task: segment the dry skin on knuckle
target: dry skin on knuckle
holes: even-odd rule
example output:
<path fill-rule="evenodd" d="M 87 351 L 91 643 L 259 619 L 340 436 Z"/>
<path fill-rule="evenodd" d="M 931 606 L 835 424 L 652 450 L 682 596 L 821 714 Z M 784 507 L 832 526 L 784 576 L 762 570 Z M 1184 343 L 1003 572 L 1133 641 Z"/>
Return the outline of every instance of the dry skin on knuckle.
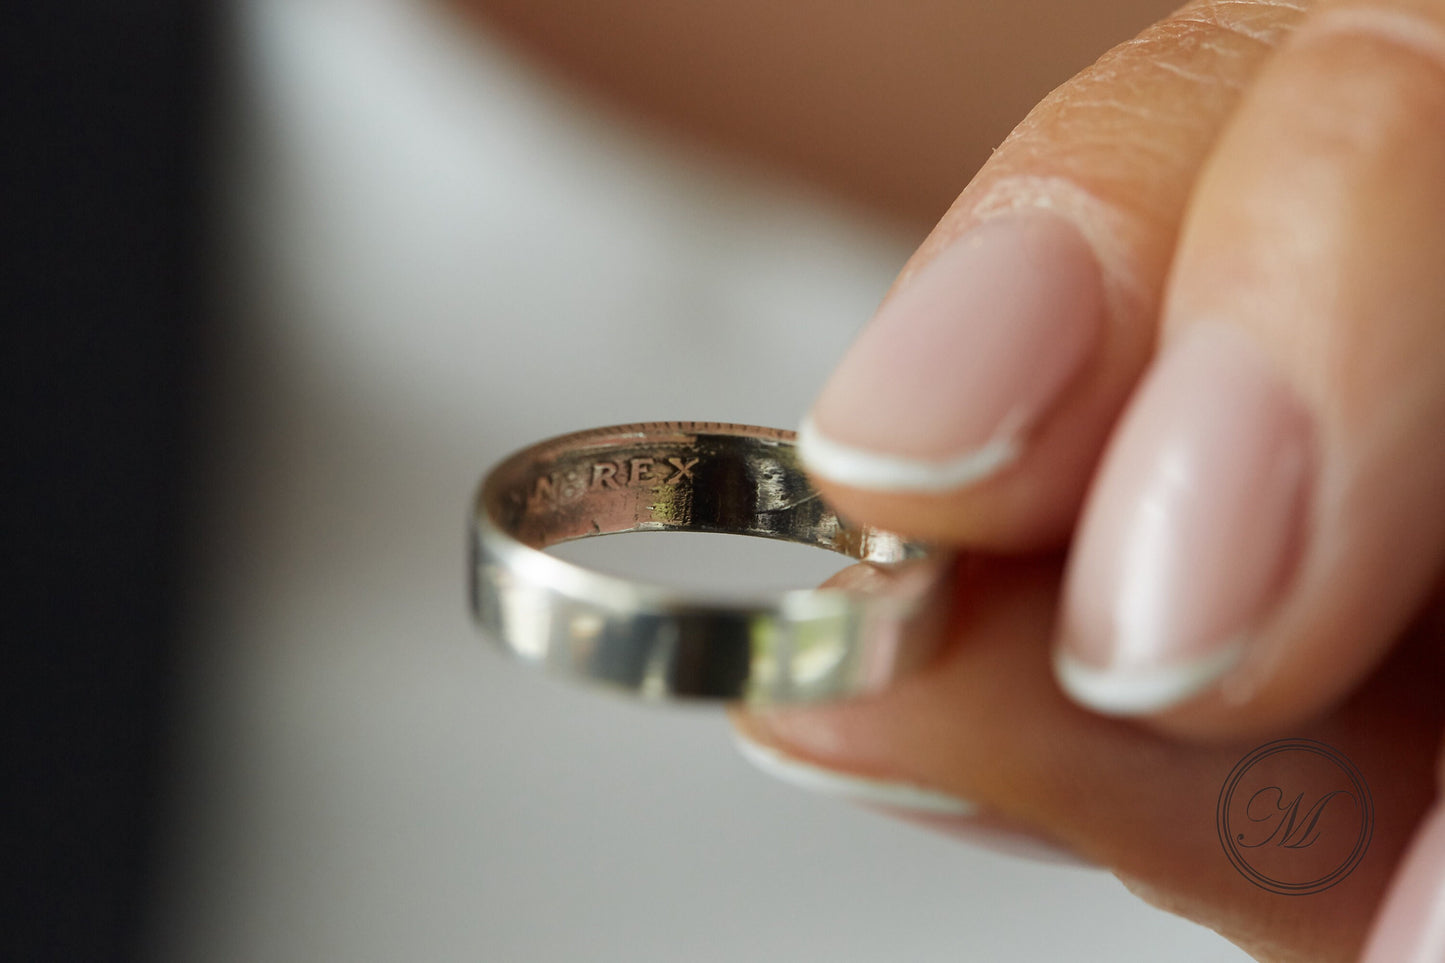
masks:
<path fill-rule="evenodd" d="M 1299 6 L 1258 0 L 1210 1 L 1189 5 L 1104 54 L 1098 61 L 1044 98 L 1015 129 L 952 206 L 900 275 L 900 284 L 970 227 L 1002 212 L 1033 208 L 1053 209 L 1076 224 L 1094 248 L 1105 271 L 1114 305 L 1129 315 L 1157 304 L 1173 247 L 1158 240 L 1176 235 L 1189 189 L 1208 150 L 1259 64 L 1300 18 Z"/>
<path fill-rule="evenodd" d="M 1063 183 L 1125 213 L 1154 234 L 1175 232 L 1183 207 L 1182 198 L 1220 128 L 1260 63 L 1301 16 L 1298 5 L 1252 1 L 1194 3 L 1104 54 L 1098 61 L 1046 97 L 1020 124 L 980 172 L 975 190 L 965 192 L 948 219 L 974 220 L 979 213 L 979 202 L 987 198 L 997 208 L 998 184 L 1012 180 Z"/>
<path fill-rule="evenodd" d="M 1205 39 L 1210 42 L 1221 42 L 1222 38 L 1236 38 L 1255 42 L 1267 48 L 1275 47 L 1289 31 L 1302 20 L 1311 7 L 1310 3 L 1285 0 L 1201 0 L 1183 7 L 1164 22 L 1193 23 L 1203 25 L 1210 36 Z M 1233 49 L 1237 44 L 1227 41 L 1223 46 Z"/>
<path fill-rule="evenodd" d="M 1211 140 L 1259 65 L 1301 16 L 1294 7 L 1258 2 L 1192 4 L 1109 51 L 1070 81 L 1049 95 L 1004 146 L 1016 142 L 1026 150 L 1031 137 L 1041 137 L 1074 147 L 1076 136 L 1083 135 L 1086 149 L 1092 139 L 1104 147 L 1161 154 L 1160 131 L 1169 139 L 1187 138 L 1181 146 L 1196 147 Z"/>

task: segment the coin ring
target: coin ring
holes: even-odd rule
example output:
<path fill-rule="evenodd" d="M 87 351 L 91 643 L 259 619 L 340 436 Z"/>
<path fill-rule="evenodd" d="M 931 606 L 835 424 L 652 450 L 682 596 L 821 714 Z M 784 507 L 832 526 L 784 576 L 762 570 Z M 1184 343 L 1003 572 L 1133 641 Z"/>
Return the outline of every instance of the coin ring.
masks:
<path fill-rule="evenodd" d="M 847 523 L 823 502 L 799 466 L 791 431 L 711 422 L 655 422 L 594 429 L 545 440 L 509 457 L 490 470 L 475 496 L 470 543 L 472 612 L 480 628 L 510 654 L 562 676 L 607 685 L 647 699 L 711 699 L 773 704 L 836 699 L 874 691 L 929 662 L 941 643 L 947 619 L 953 568 L 950 554 L 888 532 Z M 773 538 L 826 548 L 860 561 L 818 588 L 785 590 L 744 598 L 718 597 L 593 571 L 544 552 L 550 546 L 575 539 L 641 531 L 715 532 Z"/>

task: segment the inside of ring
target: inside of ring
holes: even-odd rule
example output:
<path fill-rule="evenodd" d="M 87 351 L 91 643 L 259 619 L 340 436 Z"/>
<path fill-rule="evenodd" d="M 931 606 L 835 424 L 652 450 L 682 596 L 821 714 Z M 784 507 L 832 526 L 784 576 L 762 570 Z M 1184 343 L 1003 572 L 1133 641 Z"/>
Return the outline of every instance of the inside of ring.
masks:
<path fill-rule="evenodd" d="M 485 508 L 495 525 L 526 545 L 540 549 L 572 539 L 636 531 L 686 531 L 737 534 L 780 539 L 826 548 L 858 560 L 887 564 L 922 556 L 927 549 L 891 533 L 847 524 L 824 504 L 799 467 L 791 440 L 781 431 L 765 435 L 634 432 L 589 439 L 578 444 L 545 444 L 512 457 L 491 475 L 482 494 Z"/>

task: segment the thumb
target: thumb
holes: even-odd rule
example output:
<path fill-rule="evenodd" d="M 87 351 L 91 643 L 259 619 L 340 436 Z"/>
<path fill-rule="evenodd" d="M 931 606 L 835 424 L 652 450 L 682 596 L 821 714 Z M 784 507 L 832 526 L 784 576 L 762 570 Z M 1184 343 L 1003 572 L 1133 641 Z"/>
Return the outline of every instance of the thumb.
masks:
<path fill-rule="evenodd" d="M 1333 714 L 1291 734 L 1328 745 L 1353 761 L 1373 796 L 1373 831 L 1363 858 L 1336 886 L 1306 895 L 1281 895 L 1247 879 L 1224 850 L 1216 821 L 1222 789 L 1231 773 L 1256 747 L 1252 742 L 1210 746 L 1178 743 L 1126 721 L 1097 716 L 1068 700 L 1052 681 L 1049 650 L 1060 577 L 1057 564 L 993 560 L 973 565 L 960 577 L 958 618 L 952 642 L 937 664 L 874 697 L 834 705 L 749 712 L 735 717 L 741 733 L 772 773 L 824 792 L 846 796 L 957 834 L 1022 830 L 1032 851 L 1041 838 L 1091 863 L 1109 868 L 1152 903 L 1210 926 L 1263 960 L 1352 961 L 1392 871 L 1433 791 L 1433 743 L 1445 718 L 1445 705 L 1420 685 L 1422 665 L 1402 657 Z M 1340 851 L 1335 823 L 1321 823 L 1331 835 L 1309 848 L 1272 848 L 1269 857 L 1302 878 L 1317 878 L 1316 860 Z M 1271 784 L 1303 796 L 1296 822 L 1328 791 L 1315 771 L 1296 763 L 1273 770 Z M 1329 819 L 1352 815 L 1347 807 L 1325 812 Z"/>

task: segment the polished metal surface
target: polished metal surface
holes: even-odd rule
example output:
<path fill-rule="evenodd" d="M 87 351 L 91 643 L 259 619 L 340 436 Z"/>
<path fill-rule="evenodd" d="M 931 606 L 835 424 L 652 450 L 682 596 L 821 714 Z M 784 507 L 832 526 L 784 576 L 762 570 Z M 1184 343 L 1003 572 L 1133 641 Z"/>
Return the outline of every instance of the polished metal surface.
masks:
<path fill-rule="evenodd" d="M 846 524 L 824 504 L 797 465 L 791 431 L 719 423 L 659 422 L 594 429 L 551 439 L 513 455 L 491 470 L 476 496 L 471 533 L 472 607 L 480 627 L 515 656 L 571 677 L 622 688 L 645 698 L 692 697 L 767 703 L 812 701 L 869 692 L 927 661 L 936 649 L 947 617 L 949 558 L 890 533 Z M 780 539 L 827 548 L 860 561 L 817 589 L 782 591 L 751 600 L 719 599 L 587 570 L 542 551 L 549 546 L 574 539 L 637 531 L 721 532 Z"/>

